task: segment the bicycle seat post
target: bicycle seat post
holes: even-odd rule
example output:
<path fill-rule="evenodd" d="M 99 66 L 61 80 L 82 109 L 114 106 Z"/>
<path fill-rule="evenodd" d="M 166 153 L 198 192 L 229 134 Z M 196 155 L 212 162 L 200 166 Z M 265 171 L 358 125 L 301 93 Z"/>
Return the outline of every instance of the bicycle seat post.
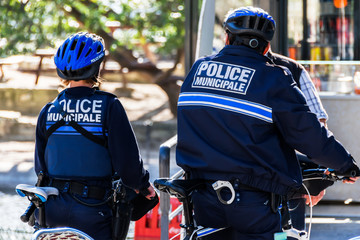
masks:
<path fill-rule="evenodd" d="M 194 229 L 194 221 L 192 213 L 193 211 L 192 206 L 191 202 L 190 204 L 191 198 L 188 196 L 184 198 L 179 198 L 179 201 L 182 202 L 183 206 L 183 212 L 185 220 L 185 222 L 183 226 L 181 226 L 185 228 L 186 234 L 187 237 L 191 235 L 193 233 Z"/>
<path fill-rule="evenodd" d="M 38 210 L 38 223 L 40 228 L 46 228 L 45 210 L 45 205 L 39 198 L 35 197 L 32 197 L 30 201 L 35 205 Z"/>
<path fill-rule="evenodd" d="M 39 223 L 41 228 L 46 228 L 47 226 L 46 227 L 45 211 L 45 206 L 44 206 L 45 204 L 41 202 L 39 205 L 38 209 L 39 211 Z"/>

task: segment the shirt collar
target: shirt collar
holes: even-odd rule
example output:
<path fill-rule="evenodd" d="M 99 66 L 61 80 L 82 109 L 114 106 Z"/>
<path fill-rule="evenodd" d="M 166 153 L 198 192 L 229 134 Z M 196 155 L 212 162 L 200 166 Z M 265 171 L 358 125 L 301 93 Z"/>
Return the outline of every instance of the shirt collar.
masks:
<path fill-rule="evenodd" d="M 270 60 L 267 57 L 260 54 L 255 50 L 251 49 L 248 47 L 244 46 L 230 45 L 226 45 L 219 53 L 219 55 L 231 55 L 244 57 L 259 58 L 259 60 L 264 61 L 264 60 L 266 61 Z"/>
<path fill-rule="evenodd" d="M 87 96 L 91 95 L 95 93 L 95 89 L 94 88 L 84 87 L 70 87 L 72 88 L 67 88 L 65 91 L 66 95 L 73 98 L 78 98 Z"/>

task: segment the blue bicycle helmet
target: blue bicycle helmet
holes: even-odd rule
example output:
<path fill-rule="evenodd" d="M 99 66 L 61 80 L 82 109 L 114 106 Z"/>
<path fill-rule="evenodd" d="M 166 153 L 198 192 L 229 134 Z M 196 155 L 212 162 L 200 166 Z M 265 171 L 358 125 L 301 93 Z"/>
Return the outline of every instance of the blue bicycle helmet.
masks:
<path fill-rule="evenodd" d="M 103 39 L 99 36 L 92 34 L 84 32 L 80 32 L 69 36 L 59 48 L 54 58 L 55 64 L 57 68 L 57 72 L 59 76 L 63 79 L 70 80 L 83 80 L 87 79 L 92 78 L 96 81 L 96 77 L 98 74 L 100 65 L 105 56 L 105 52 L 104 43 Z"/>
<path fill-rule="evenodd" d="M 229 13 L 224 22 L 224 26 L 225 30 L 235 35 L 241 35 L 254 36 L 258 37 L 267 41 L 271 41 L 274 35 L 276 25 L 274 20 L 267 12 L 260 8 L 250 7 L 243 7 L 236 9 Z"/>

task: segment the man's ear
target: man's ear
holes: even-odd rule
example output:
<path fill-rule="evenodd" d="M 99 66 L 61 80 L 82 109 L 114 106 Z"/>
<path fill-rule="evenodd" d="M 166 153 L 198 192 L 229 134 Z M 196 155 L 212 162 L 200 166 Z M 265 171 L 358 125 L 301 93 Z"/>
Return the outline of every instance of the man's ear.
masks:
<path fill-rule="evenodd" d="M 229 41 L 229 36 L 230 35 L 226 34 L 225 41 L 225 45 L 230 45 L 230 41 L 229 43 L 230 39 Z"/>
<path fill-rule="evenodd" d="M 268 42 L 266 48 L 264 50 L 263 55 L 267 55 L 266 54 L 270 48 L 270 42 Z"/>

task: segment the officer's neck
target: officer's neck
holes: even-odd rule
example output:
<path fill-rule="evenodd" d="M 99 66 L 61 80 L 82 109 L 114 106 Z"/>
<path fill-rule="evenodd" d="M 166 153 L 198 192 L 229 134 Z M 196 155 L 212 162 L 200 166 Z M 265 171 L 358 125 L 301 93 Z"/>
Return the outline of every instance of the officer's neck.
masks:
<path fill-rule="evenodd" d="M 78 87 L 87 87 L 92 88 L 93 86 L 93 84 L 88 82 L 84 80 L 80 80 L 78 81 L 71 81 L 69 85 L 69 88 Z"/>

